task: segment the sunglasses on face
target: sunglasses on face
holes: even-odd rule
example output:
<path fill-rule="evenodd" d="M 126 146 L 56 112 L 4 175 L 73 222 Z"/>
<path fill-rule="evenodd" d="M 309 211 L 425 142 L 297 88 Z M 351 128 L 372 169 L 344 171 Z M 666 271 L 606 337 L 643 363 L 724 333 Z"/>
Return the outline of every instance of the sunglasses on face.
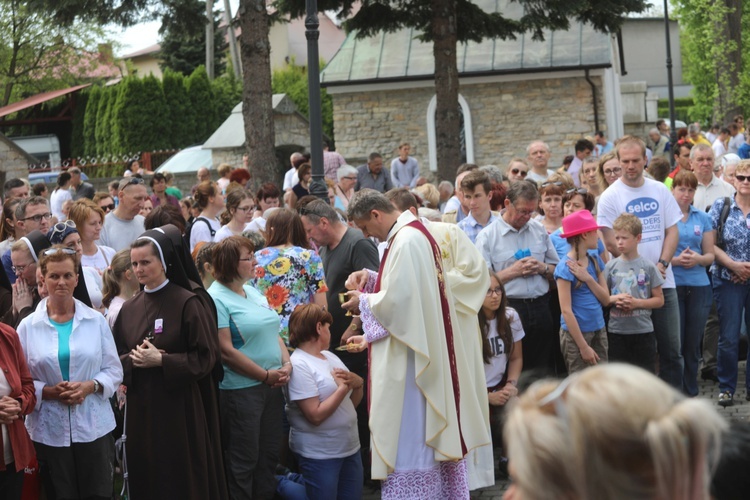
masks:
<path fill-rule="evenodd" d="M 520 175 L 521 177 L 525 177 L 529 174 L 527 173 L 529 172 L 521 170 L 517 168 L 513 168 L 512 170 L 511 168 L 511 173 L 515 175 Z"/>
<path fill-rule="evenodd" d="M 734 177 L 738 182 L 744 182 L 750 180 L 750 176 L 745 175 L 735 174 Z"/>
<path fill-rule="evenodd" d="M 113 203 L 106 205 L 101 205 L 100 208 L 106 212 L 109 212 L 115 209 L 115 204 Z"/>

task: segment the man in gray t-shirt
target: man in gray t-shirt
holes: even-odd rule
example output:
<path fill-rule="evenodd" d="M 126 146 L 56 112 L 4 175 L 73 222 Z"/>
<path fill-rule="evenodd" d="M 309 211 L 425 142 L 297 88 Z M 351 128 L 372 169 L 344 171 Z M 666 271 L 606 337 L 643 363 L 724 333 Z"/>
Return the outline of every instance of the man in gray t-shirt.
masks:
<path fill-rule="evenodd" d="M 143 179 L 135 177 L 120 180 L 118 196 L 120 201 L 116 209 L 105 217 L 100 235 L 99 244 L 110 247 L 118 251 L 129 248 L 130 244 L 144 232 L 144 217 L 139 214 L 148 196 Z"/>

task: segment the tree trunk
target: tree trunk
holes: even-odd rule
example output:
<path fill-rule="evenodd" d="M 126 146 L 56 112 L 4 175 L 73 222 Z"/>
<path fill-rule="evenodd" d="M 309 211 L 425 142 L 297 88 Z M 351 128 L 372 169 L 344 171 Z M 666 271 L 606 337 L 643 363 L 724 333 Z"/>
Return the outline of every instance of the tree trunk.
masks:
<path fill-rule="evenodd" d="M 239 9 L 241 33 L 241 56 L 243 72 L 243 113 L 247 150 L 253 185 L 257 186 L 265 182 L 273 182 L 281 185 L 281 173 L 275 153 L 275 139 L 272 100 L 269 30 L 269 22 L 265 0 L 241 0 Z"/>
<path fill-rule="evenodd" d="M 458 97 L 459 85 L 457 63 L 457 30 L 456 9 L 454 0 L 432 0 L 433 26 L 435 78 L 436 108 L 435 122 L 438 171 L 438 176 L 440 180 L 454 181 L 456 171 L 461 161 L 460 152 L 460 121 Z"/>
<path fill-rule="evenodd" d="M 206 69 L 209 80 L 214 80 L 214 73 L 214 27 L 213 4 L 213 0 L 206 0 Z"/>
<path fill-rule="evenodd" d="M 741 27 L 742 7 L 742 0 L 723 0 L 719 3 L 719 8 L 723 7 L 727 11 L 721 16 L 720 25 L 716 31 L 718 36 L 717 43 L 725 46 L 729 43 L 735 45 L 717 57 L 718 102 L 714 114 L 714 119 L 724 124 L 729 124 L 737 114 L 742 114 L 742 109 L 739 104 L 738 93 L 740 86 L 740 76 L 743 70 L 742 63 L 742 31 Z"/>

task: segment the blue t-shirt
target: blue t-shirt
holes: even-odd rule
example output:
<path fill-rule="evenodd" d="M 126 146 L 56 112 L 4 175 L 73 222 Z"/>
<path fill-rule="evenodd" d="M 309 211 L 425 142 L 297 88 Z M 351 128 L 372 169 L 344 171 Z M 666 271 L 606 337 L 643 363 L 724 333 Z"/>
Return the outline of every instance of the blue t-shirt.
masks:
<path fill-rule="evenodd" d="M 737 155 L 742 159 L 750 159 L 750 145 L 745 142 L 743 144 L 739 146 Z"/>
<path fill-rule="evenodd" d="M 229 328 L 234 347 L 262 368 L 267 370 L 280 368 L 282 363 L 281 352 L 278 336 L 280 322 L 278 314 L 270 308 L 264 296 L 248 284 L 243 286 L 246 297 L 241 296 L 215 280 L 208 290 L 216 305 L 218 317 L 218 329 Z M 223 390 L 240 389 L 260 385 L 260 381 L 239 374 L 224 363 L 225 375 L 219 387 Z"/>
<path fill-rule="evenodd" d="M 679 232 L 679 241 L 674 255 L 677 256 L 681 253 L 688 247 L 693 251 L 702 255 L 702 243 L 704 232 L 713 231 L 712 222 L 710 216 L 705 212 L 699 210 L 692 206 L 689 209 L 689 214 L 686 222 L 679 221 L 677 225 Z M 706 269 L 702 266 L 695 266 L 691 268 L 686 268 L 679 266 L 672 266 L 676 286 L 707 286 L 710 284 Z"/>
<path fill-rule="evenodd" d="M 69 341 L 72 333 L 73 319 L 71 318 L 68 322 L 62 323 L 55 322 L 54 320 L 50 319 L 50 323 L 56 328 L 58 335 L 58 363 L 59 363 L 63 380 L 68 381 L 70 377 L 69 373 L 70 363 L 70 348 Z"/>
<path fill-rule="evenodd" d="M 567 262 L 571 260 L 567 255 L 564 255 L 556 267 L 554 274 L 555 279 L 562 279 L 571 282 L 571 302 L 573 312 L 581 332 L 593 332 L 601 329 L 605 327 L 602 305 L 598 300 L 587 284 L 581 283 L 581 287 L 575 287 L 579 282 L 575 277 L 568 267 Z M 598 256 L 589 259 L 587 269 L 589 273 L 594 279 L 598 281 L 597 272 L 591 259 L 596 257 L 600 272 L 604 270 L 605 264 Z M 561 328 L 569 331 L 563 316 L 561 314 Z"/>
<path fill-rule="evenodd" d="M 558 229 L 550 234 L 550 239 L 554 246 L 559 258 L 561 259 L 568 254 L 571 249 L 571 245 L 567 241 L 567 239 L 561 237 L 562 229 Z M 588 254 L 594 257 L 603 255 L 605 251 L 605 247 L 601 239 L 598 239 L 597 250 L 588 250 Z"/>

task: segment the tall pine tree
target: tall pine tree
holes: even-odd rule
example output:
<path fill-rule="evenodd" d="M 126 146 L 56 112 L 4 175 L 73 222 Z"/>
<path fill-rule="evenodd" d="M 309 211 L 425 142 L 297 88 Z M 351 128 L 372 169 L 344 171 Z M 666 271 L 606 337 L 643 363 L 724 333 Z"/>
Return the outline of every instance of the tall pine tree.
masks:
<path fill-rule="evenodd" d="M 164 73 L 162 83 L 168 111 L 169 135 L 168 147 L 173 148 L 183 148 L 190 145 L 190 132 L 192 129 L 192 114 L 190 106 L 190 102 L 186 88 L 185 79 L 182 74 L 168 69 Z"/>
<path fill-rule="evenodd" d="M 99 103 L 102 96 L 102 91 L 100 86 L 94 86 L 89 96 L 84 119 L 84 127 L 83 138 L 84 148 L 82 156 L 96 156 L 96 128 Z"/>
<path fill-rule="evenodd" d="M 201 144 L 206 141 L 211 134 L 216 129 L 218 117 L 210 82 L 206 71 L 205 66 L 200 66 L 186 79 L 186 87 L 191 107 L 192 123 L 192 130 L 189 136 L 192 144 Z"/>

